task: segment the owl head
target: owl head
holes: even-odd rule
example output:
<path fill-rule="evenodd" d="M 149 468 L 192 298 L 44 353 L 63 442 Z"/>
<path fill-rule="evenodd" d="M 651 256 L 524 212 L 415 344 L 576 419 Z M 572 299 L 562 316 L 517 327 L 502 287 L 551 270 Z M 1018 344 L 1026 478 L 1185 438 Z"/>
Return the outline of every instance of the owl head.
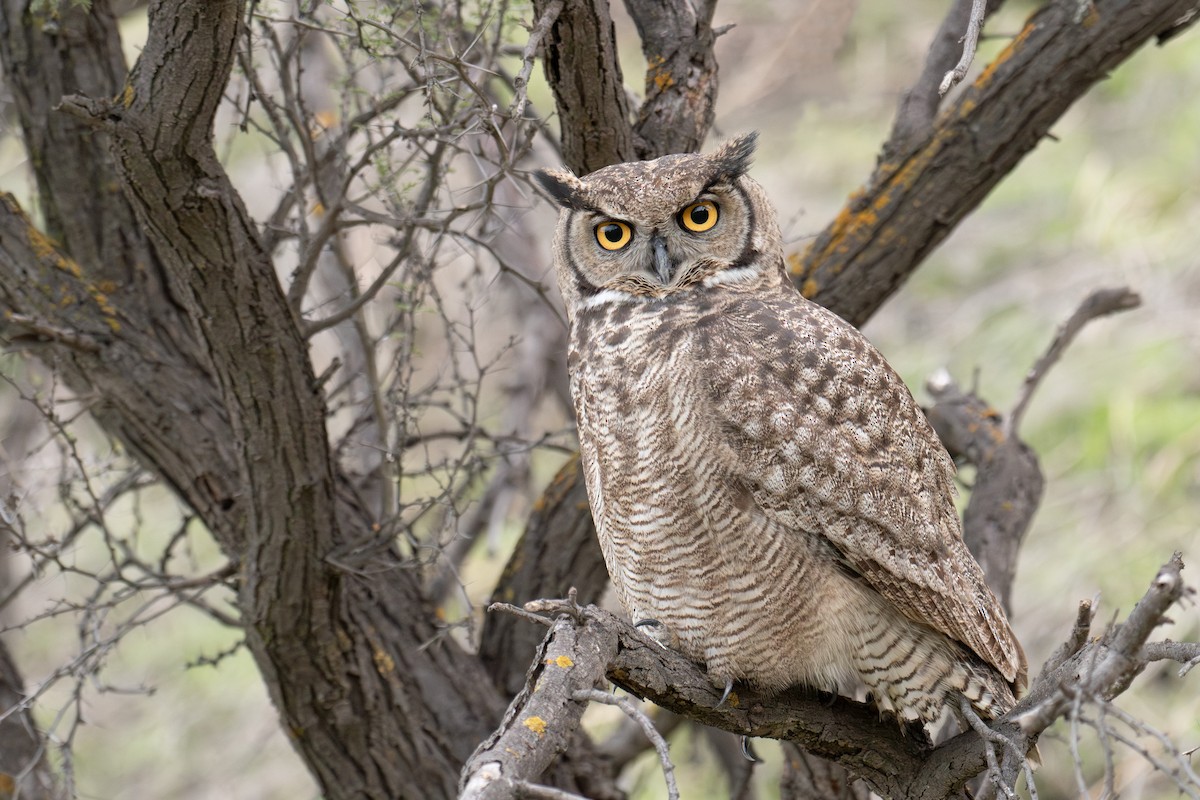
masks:
<path fill-rule="evenodd" d="M 561 207 L 554 248 L 556 273 L 570 316 L 580 308 L 607 302 L 667 298 L 723 285 L 748 288 L 781 279 L 782 247 L 775 213 L 762 188 L 746 174 L 756 145 L 756 132 L 730 140 L 710 154 L 674 154 L 650 161 L 615 164 L 579 178 L 565 171 L 545 170 L 536 174 L 540 184 Z"/>

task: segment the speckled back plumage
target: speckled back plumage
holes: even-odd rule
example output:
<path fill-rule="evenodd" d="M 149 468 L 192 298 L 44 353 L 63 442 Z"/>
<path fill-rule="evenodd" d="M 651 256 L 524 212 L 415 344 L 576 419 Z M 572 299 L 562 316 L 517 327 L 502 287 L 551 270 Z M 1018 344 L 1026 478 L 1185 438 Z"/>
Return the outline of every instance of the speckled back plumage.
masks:
<path fill-rule="evenodd" d="M 898 375 L 858 331 L 796 292 L 786 275 L 775 211 L 759 185 L 745 175 L 755 140 L 751 136 L 736 139 L 709 155 L 681 155 L 605 168 L 581 179 L 564 172 L 542 172 L 542 183 L 562 206 L 555 244 L 555 265 L 571 324 L 569 366 L 588 492 L 605 559 L 618 595 L 635 622 L 654 619 L 659 637 L 706 666 L 715 681 L 745 680 L 770 690 L 800 683 L 843 693 L 865 684 L 880 706 L 909 719 L 934 720 L 963 693 L 985 717 L 1007 710 L 1025 682 L 1026 661 L 999 604 L 964 545 L 953 499 L 953 464 Z"/>

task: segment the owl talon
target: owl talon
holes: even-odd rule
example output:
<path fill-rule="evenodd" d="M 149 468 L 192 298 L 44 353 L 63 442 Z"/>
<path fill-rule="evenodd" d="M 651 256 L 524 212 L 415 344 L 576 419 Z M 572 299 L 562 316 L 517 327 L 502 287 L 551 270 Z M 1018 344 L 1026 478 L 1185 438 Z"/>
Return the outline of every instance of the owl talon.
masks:
<path fill-rule="evenodd" d="M 751 742 L 749 737 L 744 734 L 741 738 L 741 753 L 746 760 L 752 763 L 758 763 L 759 760 L 753 750 Z"/>
<path fill-rule="evenodd" d="M 658 620 L 650 618 L 636 620 L 633 624 L 635 628 L 644 629 L 647 636 L 664 649 L 672 649 L 675 640 L 672 633 L 663 623 Z"/>
<path fill-rule="evenodd" d="M 724 705 L 726 701 L 732 693 L 733 683 L 733 679 L 727 679 L 727 681 L 722 695 L 716 707 L 719 708 Z"/>

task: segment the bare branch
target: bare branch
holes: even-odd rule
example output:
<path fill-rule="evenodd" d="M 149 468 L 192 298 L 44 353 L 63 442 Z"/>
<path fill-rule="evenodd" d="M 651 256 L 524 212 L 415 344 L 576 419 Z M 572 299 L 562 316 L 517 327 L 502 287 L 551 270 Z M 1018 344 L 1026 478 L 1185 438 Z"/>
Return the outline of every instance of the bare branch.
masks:
<path fill-rule="evenodd" d="M 627 698 L 608 694 L 592 689 L 579 691 L 574 694 L 575 700 L 596 702 L 616 706 L 637 723 L 645 735 L 651 742 L 658 754 L 666 782 L 668 799 L 679 800 L 679 790 L 674 774 L 674 766 L 670 759 L 667 743 L 646 714 Z"/>
<path fill-rule="evenodd" d="M 965 77 L 973 60 L 986 11 L 987 0 L 972 0 L 970 14 L 965 35 L 962 39 L 963 49 L 962 55 L 955 67 L 946 73 L 939 86 L 938 92 L 939 96 L 943 96 L 955 85 Z"/>
<path fill-rule="evenodd" d="M 1155 628 L 1163 623 L 1167 609 L 1186 594 L 1180 573 L 1184 565 L 1178 552 L 1160 570 L 1147 592 L 1130 613 L 1126 621 L 1097 642 L 1083 649 L 1052 673 L 1041 674 L 1026 699 L 1034 702 L 1019 704 L 1012 717 L 1026 734 L 1036 735 L 1061 716 L 1070 704 L 1072 693 L 1078 691 L 1109 699 L 1123 692 L 1147 664 L 1141 656 L 1142 647 Z M 1063 689 L 1059 685 L 1068 685 L 1075 688 Z M 1069 684 L 1064 684 L 1065 671 Z"/>
<path fill-rule="evenodd" d="M 1143 646 L 1140 657 L 1149 662 L 1164 660 L 1174 660 L 1182 665 L 1178 672 L 1178 677 L 1183 677 L 1194 668 L 1200 664 L 1200 643 L 1188 642 L 1175 642 L 1170 640 L 1162 642 L 1151 642 Z"/>
<path fill-rule="evenodd" d="M 1096 290 L 1089 294 L 1067 321 L 1058 329 L 1050 346 L 1029 372 L 1006 423 L 1006 431 L 1010 437 L 1017 431 L 1024 413 L 1033 394 L 1048 371 L 1059 359 L 1082 328 L 1093 319 L 1134 308 L 1140 305 L 1141 299 L 1137 293 L 1125 287 Z"/>
<path fill-rule="evenodd" d="M 543 773 L 572 739 L 587 703 L 578 700 L 579 693 L 592 690 L 603 678 L 606 665 L 615 657 L 617 646 L 616 633 L 587 616 L 577 625 L 569 615 L 559 617 L 540 646 L 527 674 L 525 686 L 509 706 L 499 727 L 477 749 L 464 766 L 460 780 L 460 797 L 464 800 L 487 800 L 512 796 L 515 782 L 533 780 Z"/>
<path fill-rule="evenodd" d="M 522 65 L 517 75 L 512 81 L 516 94 L 508 110 L 509 116 L 515 119 L 523 115 L 528 101 L 528 81 L 531 75 L 537 51 L 552 25 L 557 19 L 564 6 L 564 0 L 550 0 L 540 14 L 532 29 L 522 54 Z"/>

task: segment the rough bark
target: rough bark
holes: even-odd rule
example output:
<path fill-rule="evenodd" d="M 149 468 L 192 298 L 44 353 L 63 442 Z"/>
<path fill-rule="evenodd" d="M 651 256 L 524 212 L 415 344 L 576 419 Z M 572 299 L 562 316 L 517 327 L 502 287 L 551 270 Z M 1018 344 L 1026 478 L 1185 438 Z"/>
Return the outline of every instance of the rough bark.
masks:
<path fill-rule="evenodd" d="M 608 165 L 636 158 L 630 108 L 616 49 L 615 33 L 607 0 L 567 0 L 543 42 L 543 60 L 546 76 L 554 93 L 559 112 L 563 155 L 566 164 L 579 174 L 585 174 Z M 546 12 L 547 0 L 534 0 L 534 16 L 539 18 Z"/>

